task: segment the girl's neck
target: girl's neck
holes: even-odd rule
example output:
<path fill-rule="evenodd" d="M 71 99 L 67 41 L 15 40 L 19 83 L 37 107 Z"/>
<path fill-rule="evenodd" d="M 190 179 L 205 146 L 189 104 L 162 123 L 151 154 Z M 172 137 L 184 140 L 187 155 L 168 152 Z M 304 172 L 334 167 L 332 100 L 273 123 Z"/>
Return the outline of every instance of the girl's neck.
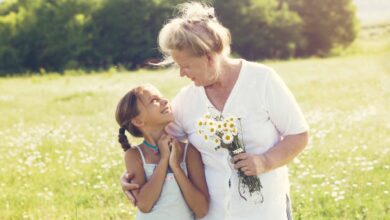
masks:
<path fill-rule="evenodd" d="M 144 133 L 144 138 L 148 143 L 152 145 L 157 146 L 158 141 L 160 138 L 165 132 L 164 130 L 165 126 L 164 127 L 151 129 L 147 129 L 149 130 L 142 133 Z"/>

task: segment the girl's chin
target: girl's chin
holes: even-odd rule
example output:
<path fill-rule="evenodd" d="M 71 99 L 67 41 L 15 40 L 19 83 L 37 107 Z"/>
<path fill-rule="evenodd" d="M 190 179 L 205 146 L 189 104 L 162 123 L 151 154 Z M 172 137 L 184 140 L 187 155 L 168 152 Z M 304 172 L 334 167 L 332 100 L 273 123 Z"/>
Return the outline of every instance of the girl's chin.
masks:
<path fill-rule="evenodd" d="M 174 113 L 170 113 L 170 114 L 165 117 L 167 117 L 166 120 L 167 124 L 168 124 L 175 121 L 173 114 Z"/>

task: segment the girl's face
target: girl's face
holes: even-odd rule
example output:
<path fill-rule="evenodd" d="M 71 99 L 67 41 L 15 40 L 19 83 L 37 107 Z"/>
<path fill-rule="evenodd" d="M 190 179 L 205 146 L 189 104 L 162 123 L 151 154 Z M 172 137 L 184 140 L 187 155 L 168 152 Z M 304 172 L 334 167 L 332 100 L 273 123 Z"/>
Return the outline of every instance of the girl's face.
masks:
<path fill-rule="evenodd" d="M 165 126 L 169 123 L 174 121 L 174 118 L 171 107 L 167 99 L 165 99 L 157 89 L 151 86 L 147 86 L 141 91 L 139 95 L 139 102 L 140 102 L 138 106 L 140 111 L 140 116 L 143 121 L 145 126 L 152 126 L 150 127 L 161 125 Z"/>
<path fill-rule="evenodd" d="M 183 49 L 185 50 L 173 50 L 171 54 L 173 59 L 180 69 L 180 75 L 181 77 L 185 76 L 193 81 L 196 86 L 207 86 L 212 84 L 217 81 L 218 75 L 215 66 L 216 66 L 213 57 L 210 55 L 206 55 L 199 57 L 193 56 L 189 50 Z"/>

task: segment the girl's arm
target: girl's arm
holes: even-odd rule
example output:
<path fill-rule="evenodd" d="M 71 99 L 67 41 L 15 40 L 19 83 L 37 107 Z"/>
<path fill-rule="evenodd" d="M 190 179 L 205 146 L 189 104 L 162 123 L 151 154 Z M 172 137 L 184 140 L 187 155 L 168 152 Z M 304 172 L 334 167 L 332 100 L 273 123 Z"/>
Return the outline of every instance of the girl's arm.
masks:
<path fill-rule="evenodd" d="M 169 158 L 169 154 L 163 158 L 163 154 L 152 176 L 148 181 L 145 179 L 145 175 L 142 161 L 141 156 L 138 150 L 133 148 L 126 151 L 125 156 L 125 162 L 127 171 L 130 175 L 134 175 L 132 182 L 141 186 L 137 189 L 132 190 L 132 194 L 133 194 L 137 202 L 137 206 L 139 210 L 145 213 L 150 212 L 156 202 L 159 198 L 166 175 L 168 164 Z"/>
<path fill-rule="evenodd" d="M 180 167 L 179 163 L 172 163 L 171 168 L 175 176 L 177 182 L 181 190 L 185 200 L 190 209 L 192 210 L 197 218 L 202 218 L 207 214 L 209 207 L 209 195 L 207 185 L 205 178 L 204 169 L 203 163 L 199 152 L 189 143 L 187 150 L 187 158 L 185 158 L 186 164 L 187 162 L 188 178 Z M 175 147 L 172 148 L 172 154 L 174 154 Z"/>

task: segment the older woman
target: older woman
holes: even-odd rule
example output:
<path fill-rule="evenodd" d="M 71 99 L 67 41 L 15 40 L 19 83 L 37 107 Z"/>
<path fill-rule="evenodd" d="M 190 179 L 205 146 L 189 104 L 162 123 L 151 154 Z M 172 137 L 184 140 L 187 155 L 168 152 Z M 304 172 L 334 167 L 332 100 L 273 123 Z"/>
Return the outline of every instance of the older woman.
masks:
<path fill-rule="evenodd" d="M 200 151 L 205 167 L 205 173 L 210 195 L 210 204 L 209 213 L 202 219 L 213 220 L 230 219 L 234 220 L 267 219 L 274 220 L 291 218 L 289 199 L 289 184 L 286 164 L 299 154 L 307 144 L 308 136 L 308 126 L 294 97 L 279 76 L 270 68 L 264 65 L 240 59 L 229 58 L 231 40 L 229 30 L 222 26 L 215 17 L 213 8 L 197 3 L 186 3 L 181 6 L 181 12 L 179 16 L 169 21 L 161 30 L 159 36 L 159 45 L 167 59 L 171 59 L 180 67 L 180 76 L 190 78 L 194 83 L 181 90 L 173 100 L 173 109 L 176 121 L 167 127 L 167 132 L 179 139 L 187 139 Z M 228 152 L 220 150 L 216 151 L 212 144 L 205 142 L 197 132 L 196 121 L 211 109 L 221 115 L 232 115 L 241 118 L 242 141 L 245 146 L 246 152 L 233 157 L 234 165 L 231 164 Z M 264 199 L 263 203 L 254 203 L 243 199 L 238 192 L 238 168 L 248 176 L 259 176 L 263 187 L 262 192 Z M 135 186 L 126 182 L 122 176 L 122 185 L 125 190 L 132 190 Z"/>

